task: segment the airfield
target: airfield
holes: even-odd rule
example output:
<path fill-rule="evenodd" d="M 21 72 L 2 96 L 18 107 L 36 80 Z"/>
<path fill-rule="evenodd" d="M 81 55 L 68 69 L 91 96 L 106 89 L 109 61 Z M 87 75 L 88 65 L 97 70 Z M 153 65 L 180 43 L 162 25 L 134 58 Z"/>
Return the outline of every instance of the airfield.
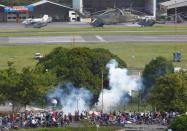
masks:
<path fill-rule="evenodd" d="M 33 66 L 38 62 L 32 58 L 35 53 L 39 52 L 43 55 L 45 55 L 52 51 L 55 48 L 60 46 L 67 48 L 83 47 L 94 48 L 103 48 L 107 49 L 119 57 L 126 62 L 129 69 L 141 71 L 144 69 L 145 64 L 149 63 L 150 60 L 158 56 L 163 56 L 172 61 L 172 53 L 175 51 L 180 51 L 182 54 L 182 61 L 173 63 L 177 67 L 181 67 L 186 68 L 187 64 L 187 24 L 182 24 L 176 25 L 172 24 L 164 25 L 158 25 L 151 27 L 139 27 L 138 25 L 128 24 L 108 25 L 101 28 L 96 28 L 90 27 L 90 25 L 86 23 L 51 23 L 46 27 L 40 29 L 26 28 L 23 25 L 14 23 L 0 23 L 0 69 L 4 69 L 7 68 L 7 61 L 13 61 L 16 67 L 20 72 L 23 67 Z M 135 127 L 138 129 L 140 128 L 146 131 L 154 129 L 156 131 L 157 126 L 147 126 L 139 126 Z M 159 127 L 158 131 L 164 130 L 167 127 Z M 133 127 L 129 127 L 130 129 Z"/>
<path fill-rule="evenodd" d="M 135 24 L 128 23 L 113 25 L 107 25 L 102 28 L 95 28 L 91 27 L 88 23 L 60 23 L 51 23 L 46 27 L 38 29 L 39 28 L 26 28 L 22 25 L 18 23 L 0 23 L 0 56 L 1 54 L 0 63 L 0 69 L 3 69 L 7 67 L 7 61 L 14 61 L 16 67 L 20 70 L 24 67 L 29 66 L 33 66 L 38 62 L 33 59 L 33 55 L 38 52 L 44 55 L 49 53 L 53 49 L 60 46 L 67 48 L 81 47 L 96 48 L 104 48 L 109 50 L 118 56 L 128 64 L 128 68 L 142 70 L 147 63 L 152 59 L 160 55 L 172 60 L 172 53 L 175 51 L 180 51 L 182 54 L 182 61 L 173 64 L 176 66 L 186 68 L 187 64 L 187 24 L 169 24 L 163 25 L 157 24 L 152 27 L 141 27 Z"/>
<path fill-rule="evenodd" d="M 174 24 L 162 25 L 157 26 L 164 29 L 155 28 L 154 26 L 151 30 L 151 27 L 140 27 L 136 24 L 126 23 L 114 25 L 107 25 L 103 28 L 96 28 L 92 29 L 88 23 L 82 23 L 78 22 L 70 23 L 56 23 L 51 23 L 46 27 L 40 29 L 36 29 L 26 28 L 22 25 L 18 23 L 4 23 L 0 24 L 1 31 L 0 32 L 0 45 L 17 45 L 40 44 L 59 44 L 75 42 L 76 43 L 99 43 L 106 42 L 104 43 L 121 42 L 137 42 L 141 43 L 150 42 L 167 42 L 182 43 L 187 42 L 187 29 L 185 29 L 186 24 L 179 25 L 180 30 L 175 26 L 179 26 Z M 162 27 L 167 27 L 166 30 Z M 169 29 L 169 27 L 174 27 L 172 28 Z M 126 29 L 123 27 L 127 27 Z M 181 28 L 184 27 L 184 29 Z"/>
<path fill-rule="evenodd" d="M 141 43 L 150 42 L 176 42 L 180 43 L 187 42 L 187 35 L 179 35 L 173 36 L 175 35 L 159 36 L 129 36 L 111 36 L 113 35 L 107 36 L 103 36 L 98 35 L 94 36 L 41 36 L 23 37 L 16 37 L 0 38 L 0 45 L 25 45 L 32 44 L 30 45 L 37 44 L 59 44 L 76 42 L 77 43 L 99 43 L 103 42 L 107 43 L 118 42 L 139 42 L 141 45 Z"/>

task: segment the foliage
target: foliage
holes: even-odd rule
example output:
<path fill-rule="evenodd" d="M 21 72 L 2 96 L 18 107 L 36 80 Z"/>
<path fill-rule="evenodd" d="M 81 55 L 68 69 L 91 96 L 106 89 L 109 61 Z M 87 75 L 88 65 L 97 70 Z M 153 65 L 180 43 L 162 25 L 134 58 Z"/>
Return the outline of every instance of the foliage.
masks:
<path fill-rule="evenodd" d="M 14 105 L 16 104 L 19 98 L 18 99 L 20 88 L 19 84 L 20 78 L 19 74 L 17 73 L 15 67 L 14 67 L 12 62 L 8 62 L 8 69 L 6 70 L 2 70 L 0 73 L 0 97 L 1 95 L 4 99 L 3 100 L 11 101 L 13 104 Z"/>
<path fill-rule="evenodd" d="M 171 129 L 173 130 L 171 131 L 186 131 L 187 127 L 187 115 L 184 115 L 177 117 L 174 119 L 169 127 Z"/>
<path fill-rule="evenodd" d="M 105 67 L 108 62 L 112 59 L 116 59 L 121 67 L 126 67 L 126 64 L 120 59 L 116 56 L 109 52 L 108 50 L 104 49 L 97 49 L 81 48 L 65 49 L 67 48 L 57 47 L 59 48 L 55 48 L 52 52 L 47 55 L 38 63 L 37 67 L 42 67 L 44 72 L 47 68 L 50 71 L 55 73 L 60 82 L 65 83 L 65 82 L 69 82 L 73 83 L 76 87 L 85 87 L 91 91 L 92 93 L 97 94 L 100 92 L 101 88 L 101 78 L 102 70 L 104 73 L 104 83 L 105 87 L 108 87 L 107 72 L 108 72 Z"/>
<path fill-rule="evenodd" d="M 149 102 L 160 111 L 176 111 L 183 112 L 187 111 L 187 77 L 185 73 L 181 72 L 178 73 L 168 74 L 162 77 L 157 80 L 155 85 L 151 92 Z"/>
<path fill-rule="evenodd" d="M 143 79 L 144 89 L 144 95 L 147 96 L 147 94 L 155 83 L 157 79 L 161 76 L 164 76 L 165 74 L 173 72 L 173 67 L 172 62 L 167 60 L 166 58 L 162 57 L 158 57 L 156 58 L 151 60 L 145 67 L 142 75 Z"/>
<path fill-rule="evenodd" d="M 18 106 L 30 104 L 32 102 L 37 101 L 44 97 L 48 90 L 55 82 L 55 76 L 50 73 L 44 73 L 36 72 L 36 71 L 29 68 L 24 68 L 21 73 L 18 73 L 15 68 L 12 62 L 9 62 L 8 65 L 8 69 L 2 70 L 0 73 L 0 96 L 2 96 L 4 102 L 8 101 L 12 102 L 13 106 L 13 111 L 15 111 L 16 113 Z M 15 110 L 14 109 L 14 107 L 16 107 Z"/>
<path fill-rule="evenodd" d="M 20 103 L 26 105 L 34 101 L 37 101 L 44 98 L 49 89 L 53 87 L 51 86 L 54 85 L 55 81 L 55 76 L 48 72 L 45 73 L 37 72 L 29 68 L 25 68 L 22 71 L 21 75 L 20 73 L 20 80 L 19 85 L 21 89 L 19 93 L 19 100 L 21 100 Z"/>

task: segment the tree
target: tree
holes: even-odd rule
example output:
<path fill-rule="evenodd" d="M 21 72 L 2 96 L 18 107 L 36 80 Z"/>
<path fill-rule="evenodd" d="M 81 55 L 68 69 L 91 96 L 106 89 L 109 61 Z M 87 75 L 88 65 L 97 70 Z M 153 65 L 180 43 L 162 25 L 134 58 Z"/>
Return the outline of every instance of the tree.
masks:
<path fill-rule="evenodd" d="M 105 49 L 98 49 L 80 48 L 66 49 L 61 47 L 57 47 L 59 48 L 56 48 L 42 59 L 40 61 L 37 66 L 43 68 L 44 72 L 46 68 L 50 71 L 55 73 L 60 82 L 64 83 L 69 82 L 73 83 L 76 87 L 84 87 L 91 91 L 92 93 L 97 95 L 100 93 L 101 89 L 101 78 L 102 70 L 104 73 L 104 83 L 105 87 L 108 87 L 108 81 L 107 74 L 108 72 L 105 67 L 108 62 L 112 59 L 116 59 L 121 67 L 126 67 L 126 62 L 125 64 L 122 60 Z"/>
<path fill-rule="evenodd" d="M 21 73 L 18 73 L 15 68 L 12 62 L 8 62 L 8 69 L 0 71 L 0 95 L 2 99 L 2 101 L 6 102 L 8 101 L 12 103 L 13 107 L 13 112 L 15 112 L 19 111 L 20 107 L 24 105 L 26 106 L 26 105 L 37 101 L 37 103 L 40 99 L 44 99 L 44 97 L 50 88 L 55 82 L 56 84 L 56 76 L 49 72 L 41 73 L 43 72 L 38 72 L 32 69 L 28 68 L 24 68 Z"/>
<path fill-rule="evenodd" d="M 160 111 L 176 111 L 183 112 L 187 111 L 187 77 L 185 73 L 181 72 L 177 73 L 174 73 L 168 74 L 162 77 L 157 80 L 155 85 L 150 94 L 149 98 L 149 102 Z"/>
<path fill-rule="evenodd" d="M 162 57 L 158 57 L 154 59 L 149 62 L 145 67 L 142 75 L 144 87 L 144 96 L 146 97 L 148 93 L 152 87 L 155 83 L 156 80 L 161 76 L 163 76 L 168 73 L 172 73 L 173 71 L 173 67 L 172 62 L 167 60 L 166 58 Z"/>
<path fill-rule="evenodd" d="M 0 96 L 2 96 L 4 101 L 8 101 L 12 102 L 13 106 L 13 111 L 18 110 L 14 107 L 18 107 L 19 103 L 18 105 L 19 98 L 18 97 L 20 89 L 19 83 L 20 79 L 19 73 L 17 73 L 15 68 L 12 62 L 8 62 L 8 69 L 4 70 L 3 69 L 0 73 Z"/>
<path fill-rule="evenodd" d="M 187 128 L 187 115 L 181 115 L 183 116 L 179 116 L 174 119 L 170 125 L 169 128 L 173 130 L 171 131 L 185 131 Z"/>
<path fill-rule="evenodd" d="M 53 88 L 56 82 L 54 75 L 48 72 L 44 73 L 39 72 L 35 72 L 34 70 L 27 67 L 23 69 L 21 74 L 20 75 L 20 80 L 19 85 L 21 89 L 19 92 L 19 103 L 26 106 L 32 102 L 37 102 L 42 99 L 44 99 L 45 96 L 49 90 L 49 89 Z"/>

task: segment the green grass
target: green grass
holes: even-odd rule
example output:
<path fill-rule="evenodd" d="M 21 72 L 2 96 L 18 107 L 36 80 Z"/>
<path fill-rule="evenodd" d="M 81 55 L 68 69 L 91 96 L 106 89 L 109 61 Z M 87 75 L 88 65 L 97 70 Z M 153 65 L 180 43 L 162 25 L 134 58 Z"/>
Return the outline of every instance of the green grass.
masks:
<path fill-rule="evenodd" d="M 176 66 L 180 66 L 186 68 L 187 66 L 187 43 L 177 43 L 179 44 L 171 43 L 110 43 L 98 44 L 94 43 L 90 44 L 85 44 L 70 43 L 66 44 L 62 44 L 40 45 L 27 45 L 21 46 L 23 45 L 15 46 L 0 46 L 0 69 L 5 69 L 7 66 L 7 62 L 10 61 L 14 61 L 17 69 L 20 70 L 24 67 L 29 66 L 34 67 L 35 63 L 37 62 L 33 59 L 34 53 L 39 52 L 45 55 L 47 54 L 55 48 L 61 46 L 67 48 L 79 47 L 98 48 L 104 48 L 109 50 L 113 53 L 120 57 L 120 58 L 126 62 L 129 68 L 138 69 L 143 69 L 145 65 L 146 64 L 152 59 L 155 57 L 159 56 L 163 56 L 169 59 L 170 60 L 172 60 L 172 52 L 176 50 L 181 52 L 182 54 L 182 62 L 176 63 L 173 64 Z"/>
<path fill-rule="evenodd" d="M 6 37 L 11 36 L 52 36 L 71 35 L 173 35 L 177 34 L 179 35 L 183 35 L 187 34 L 187 26 L 183 25 L 171 26 L 166 26 L 156 25 L 158 26 L 148 27 L 132 27 L 122 26 L 118 27 L 108 26 L 102 28 L 84 27 L 73 27 L 75 28 L 69 27 L 54 27 L 52 28 L 50 27 L 38 29 L 28 28 L 23 28 L 13 29 L 9 28 L 5 30 L 0 30 L 0 36 Z"/>
<path fill-rule="evenodd" d="M 69 127 L 67 128 L 47 128 L 33 129 L 22 129 L 16 131 L 97 131 L 96 127 L 78 127 L 74 128 Z M 97 130 L 100 131 L 114 131 L 118 129 L 120 128 L 112 127 L 101 127 Z"/>

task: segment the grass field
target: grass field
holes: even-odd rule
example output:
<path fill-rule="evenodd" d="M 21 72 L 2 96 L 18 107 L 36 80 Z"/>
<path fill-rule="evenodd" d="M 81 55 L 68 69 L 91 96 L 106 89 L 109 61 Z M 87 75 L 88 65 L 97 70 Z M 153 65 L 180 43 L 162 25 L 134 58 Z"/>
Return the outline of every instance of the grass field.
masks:
<path fill-rule="evenodd" d="M 75 128 L 69 128 L 71 127 L 67 128 L 48 128 L 34 129 L 21 129 L 16 131 L 97 131 L 97 129 L 96 127 L 81 127 L 77 128 L 79 127 Z M 100 127 L 98 130 L 99 131 L 114 131 L 118 129 L 114 127 L 113 127 Z"/>
<path fill-rule="evenodd" d="M 120 58 L 126 62 L 129 68 L 138 69 L 143 69 L 145 65 L 146 64 L 152 59 L 158 56 L 163 56 L 169 59 L 170 60 L 172 60 L 172 53 L 175 51 L 180 51 L 182 54 L 182 62 L 175 63 L 174 62 L 175 66 L 180 66 L 186 68 L 187 68 L 187 43 L 177 43 L 179 44 L 171 43 L 119 43 L 110 43 L 98 44 L 94 43 L 90 44 L 84 44 L 71 43 L 67 44 L 58 44 L 44 45 L 40 45 L 10 46 L 0 46 L 0 69 L 3 69 L 7 67 L 7 62 L 10 61 L 14 61 L 16 66 L 18 70 L 20 70 L 24 67 L 29 66 L 33 67 L 36 63 L 37 62 L 33 59 L 34 53 L 39 52 L 45 55 L 49 53 L 53 48 L 61 46 L 67 48 L 79 47 L 98 48 L 104 48 L 109 50 L 113 53 L 120 57 Z"/>
<path fill-rule="evenodd" d="M 5 30 L 0 30 L 0 36 L 6 37 L 11 36 L 52 36 L 71 35 L 176 35 L 174 34 L 182 35 L 186 35 L 187 33 L 187 26 L 183 25 L 170 26 L 166 26 L 156 25 L 158 26 L 148 27 L 132 27 L 122 26 L 118 27 L 108 26 L 102 28 L 84 27 L 78 27 L 74 28 L 68 27 L 49 27 L 40 29 L 26 28 L 21 28 L 13 29 L 9 28 Z"/>

